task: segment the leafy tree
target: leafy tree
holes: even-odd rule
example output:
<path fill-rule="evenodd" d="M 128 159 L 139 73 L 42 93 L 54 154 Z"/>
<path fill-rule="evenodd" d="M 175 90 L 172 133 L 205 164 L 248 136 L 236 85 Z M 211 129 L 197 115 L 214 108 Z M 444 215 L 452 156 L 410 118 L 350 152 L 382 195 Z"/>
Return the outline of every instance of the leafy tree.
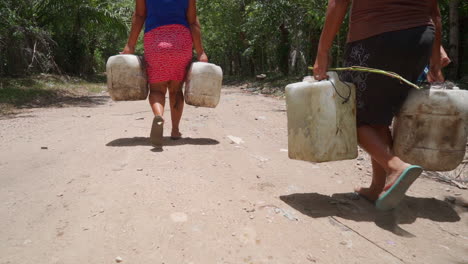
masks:
<path fill-rule="evenodd" d="M 47 28 L 53 33 L 53 37 L 59 45 L 55 46 L 55 53 L 57 62 L 62 66 L 65 71 L 77 74 L 86 74 L 93 73 L 96 69 L 92 67 L 96 63 L 94 59 L 97 51 L 101 42 L 109 41 L 112 39 L 103 39 L 102 37 L 113 38 L 111 37 L 125 38 L 128 28 L 123 17 L 126 13 L 121 10 L 123 8 L 109 1 L 85 0 L 43 0 L 38 3 L 36 10 L 38 23 L 43 27 Z M 112 35 L 104 34 L 112 31 Z"/>
<path fill-rule="evenodd" d="M 13 76 L 41 72 L 59 72 L 81 75 L 103 71 L 106 59 L 120 51 L 127 40 L 135 0 L 1 0 L 0 8 L 0 74 Z M 197 0 L 202 27 L 204 44 L 211 61 L 222 66 L 226 74 L 240 76 L 254 76 L 264 72 L 270 75 L 303 75 L 308 73 L 307 67 L 313 64 L 326 12 L 327 1 L 321 0 Z M 456 62 L 447 68 L 450 76 L 454 79 L 462 77 L 463 73 L 468 71 L 468 2 L 457 0 L 441 0 L 440 4 L 444 22 L 444 45 Z M 346 19 L 331 50 L 334 66 L 341 64 L 342 54 L 346 40 L 347 21 Z M 458 13 L 458 28 L 450 27 L 450 18 L 455 19 L 449 12 L 455 8 Z M 459 40 L 451 40 L 449 32 L 459 34 Z M 144 53 L 141 40 L 137 48 L 137 53 Z"/>
<path fill-rule="evenodd" d="M 6 56 L 1 56 L 1 73 L 9 75 L 20 75 L 33 72 L 63 71 L 75 74 L 88 74 L 96 71 L 96 55 L 107 53 L 107 49 L 115 49 L 115 47 L 109 47 L 112 42 L 121 44 L 127 33 L 131 10 L 128 6 L 129 1 L 121 2 L 90 0 L 6 0 L 1 3 L 0 10 L 3 18 L 0 25 L 0 52 Z"/>

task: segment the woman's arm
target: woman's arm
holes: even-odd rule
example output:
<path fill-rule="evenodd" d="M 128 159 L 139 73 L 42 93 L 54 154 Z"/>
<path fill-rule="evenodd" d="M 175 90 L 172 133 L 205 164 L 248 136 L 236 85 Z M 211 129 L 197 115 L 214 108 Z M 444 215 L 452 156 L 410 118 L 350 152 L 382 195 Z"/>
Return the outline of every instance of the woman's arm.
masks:
<path fill-rule="evenodd" d="M 442 25 L 440 11 L 437 0 L 432 0 L 434 1 L 432 15 L 432 19 L 435 26 L 435 37 L 433 45 L 431 58 L 430 61 L 430 69 L 428 77 L 428 80 L 435 82 L 444 82 L 444 77 L 441 71 L 442 66 L 441 63 L 441 45 Z"/>
<path fill-rule="evenodd" d="M 146 7 L 145 0 L 136 0 L 136 4 L 135 11 L 132 18 L 132 23 L 131 30 L 128 41 L 124 49 L 121 53 L 122 54 L 133 54 L 135 51 L 135 47 L 138 40 L 139 35 L 144 24 L 146 19 Z"/>
<path fill-rule="evenodd" d="M 189 0 L 189 6 L 187 12 L 187 19 L 190 26 L 193 42 L 197 55 L 198 61 L 204 62 L 208 62 L 208 58 L 204 51 L 202 43 L 201 34 L 201 28 L 197 15 L 196 4 L 196 0 Z"/>
<path fill-rule="evenodd" d="M 347 12 L 348 8 L 350 4 L 350 0 L 329 0 L 328 5 L 326 16 L 325 24 L 323 28 L 319 43 L 316 60 L 314 67 L 314 79 L 321 80 L 329 78 L 326 74 L 328 69 L 329 55 L 329 51 L 332 45 L 334 39 L 342 23 Z"/>

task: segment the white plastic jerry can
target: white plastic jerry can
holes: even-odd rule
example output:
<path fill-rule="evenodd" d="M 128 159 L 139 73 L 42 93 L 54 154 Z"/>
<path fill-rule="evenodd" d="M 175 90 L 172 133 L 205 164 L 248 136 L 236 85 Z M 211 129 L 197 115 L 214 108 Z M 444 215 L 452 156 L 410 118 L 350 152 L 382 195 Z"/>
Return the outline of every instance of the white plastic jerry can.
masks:
<path fill-rule="evenodd" d="M 317 81 L 312 78 L 306 79 L 302 82 L 291 84 L 286 87 L 286 95 L 288 126 L 288 146 L 289 158 L 313 162 L 318 162 L 335 161 L 356 158 L 358 154 L 357 147 L 356 104 L 355 86 L 353 84 L 341 82 L 336 72 L 328 72 L 329 80 Z"/>
<path fill-rule="evenodd" d="M 426 170 L 437 171 L 448 171 L 456 169 L 464 159 L 468 134 L 468 91 L 460 90 L 448 90 L 429 89 L 425 90 L 412 90 L 394 121 L 393 130 L 394 136 L 394 151 L 396 155 L 406 162 L 421 166 Z"/>
<path fill-rule="evenodd" d="M 144 100 L 147 98 L 149 91 L 145 66 L 143 58 L 135 55 L 129 55 L 119 55 L 113 56 L 108 59 L 106 67 L 108 91 L 113 101 L 127 101 Z"/>
<path fill-rule="evenodd" d="M 190 105 L 194 106 L 203 107 L 215 108 L 218 104 L 220 100 L 221 90 L 223 77 L 223 73 L 221 67 L 210 63 L 196 62 L 192 64 L 188 74 L 185 86 L 185 102 Z"/>

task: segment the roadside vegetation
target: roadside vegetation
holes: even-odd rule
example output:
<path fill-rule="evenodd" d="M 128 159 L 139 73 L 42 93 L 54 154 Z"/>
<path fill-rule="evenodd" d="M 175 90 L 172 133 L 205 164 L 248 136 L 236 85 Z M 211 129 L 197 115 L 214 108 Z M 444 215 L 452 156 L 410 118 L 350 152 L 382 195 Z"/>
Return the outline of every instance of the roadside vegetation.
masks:
<path fill-rule="evenodd" d="M 69 104 L 73 104 L 87 97 L 102 93 L 106 88 L 104 81 L 106 76 L 94 76 L 94 78 L 86 80 L 78 77 L 70 77 L 48 74 L 39 74 L 30 76 L 13 78 L 9 77 L 4 77 L 0 78 L 0 114 L 11 114 L 23 109 L 38 107 L 57 106 L 63 106 Z"/>
<path fill-rule="evenodd" d="M 49 99 L 53 101 L 76 92 L 85 83 L 88 91 L 99 90 L 92 85 L 103 86 L 105 78 L 98 83 L 85 81 L 104 72 L 107 58 L 118 53 L 126 43 L 134 6 L 134 0 L 2 0 L 0 4 L 0 77 L 0 103 L 3 109 L 43 104 Z M 223 67 L 226 82 L 243 83 L 261 93 L 270 94 L 280 93 L 288 82 L 300 80 L 309 73 L 308 67 L 313 65 L 326 11 L 327 0 L 198 0 L 198 9 L 203 31 L 204 46 L 212 62 Z M 440 4 L 444 23 L 443 42 L 453 63 L 444 70 L 447 78 L 464 88 L 468 88 L 468 1 L 452 0 L 441 0 Z M 341 65 L 344 46 L 346 42 L 347 22 L 345 22 L 335 41 L 331 53 L 333 66 Z M 141 40 L 136 50 L 139 55 L 144 54 Z"/>

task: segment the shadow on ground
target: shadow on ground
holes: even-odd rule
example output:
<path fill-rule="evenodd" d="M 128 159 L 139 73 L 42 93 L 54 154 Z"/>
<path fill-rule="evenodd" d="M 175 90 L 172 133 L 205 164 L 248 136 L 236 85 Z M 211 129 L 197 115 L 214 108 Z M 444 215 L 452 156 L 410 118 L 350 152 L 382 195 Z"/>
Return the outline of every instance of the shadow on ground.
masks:
<path fill-rule="evenodd" d="M 331 217 L 336 216 L 346 219 L 359 222 L 373 222 L 381 228 L 400 236 L 413 237 L 414 235 L 398 226 L 401 224 L 410 224 L 415 222 L 419 218 L 423 218 L 438 222 L 459 222 L 461 218 L 450 203 L 433 198 L 429 198 L 405 197 L 400 206 L 396 209 L 391 211 L 385 212 L 378 211 L 373 204 L 361 198 L 353 193 L 339 193 L 329 196 L 316 193 L 298 193 L 279 197 L 281 200 L 305 215 L 315 218 Z"/>
<path fill-rule="evenodd" d="M 192 138 L 188 137 L 177 140 L 173 140 L 168 137 L 164 137 L 163 142 L 164 147 L 168 146 L 191 145 L 216 145 L 220 143 L 219 141 L 213 139 L 207 138 Z M 111 141 L 105 146 L 114 147 L 123 147 L 144 146 L 152 146 L 150 142 L 150 138 L 146 137 L 134 137 L 132 138 L 122 138 Z"/>
<path fill-rule="evenodd" d="M 91 107 L 104 104 L 109 101 L 109 97 L 102 94 L 106 83 L 102 81 L 102 77 L 96 76 L 93 80 L 87 81 L 82 79 L 51 75 L 40 75 L 22 78 L 0 78 L 0 114 L 4 117 L 14 118 L 17 110 L 34 108 L 75 106 L 76 107 Z"/>
<path fill-rule="evenodd" d="M 110 98 L 109 96 L 100 95 L 82 96 L 77 96 L 69 95 L 71 96 L 64 95 L 55 94 L 48 96 L 25 103 L 16 105 L 17 109 L 41 108 L 42 107 L 64 107 L 68 106 L 83 107 L 91 107 L 107 103 Z"/>
<path fill-rule="evenodd" d="M 24 113 L 20 110 L 26 110 L 36 108 L 46 108 L 53 107 L 57 108 L 74 107 L 80 107 L 87 108 L 99 106 L 104 105 L 109 101 L 110 97 L 108 96 L 94 95 L 96 96 L 82 96 L 78 97 L 74 96 L 68 96 L 58 95 L 56 96 L 52 96 L 45 99 L 38 99 L 38 100 L 22 104 L 14 105 L 14 109 L 8 109 L 8 107 L 2 106 L 2 103 L 0 99 L 0 119 L 10 119 L 19 118 L 18 114 Z"/>

